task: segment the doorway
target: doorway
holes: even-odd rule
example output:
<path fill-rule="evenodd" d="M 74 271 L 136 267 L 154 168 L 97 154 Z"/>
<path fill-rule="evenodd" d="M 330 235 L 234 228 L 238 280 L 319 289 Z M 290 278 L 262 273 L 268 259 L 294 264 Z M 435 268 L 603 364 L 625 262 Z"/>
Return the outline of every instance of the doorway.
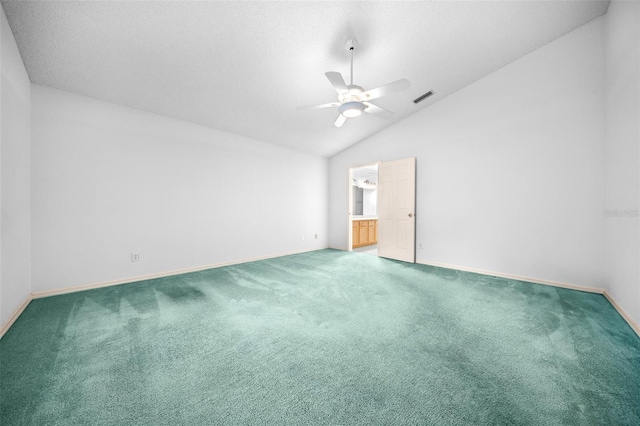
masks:
<path fill-rule="evenodd" d="M 377 214 L 378 198 L 378 172 L 379 162 L 349 168 L 349 222 L 348 226 L 349 238 L 349 251 L 354 251 L 377 256 L 378 228 L 378 218 Z"/>
<path fill-rule="evenodd" d="M 416 168 L 416 159 L 412 157 L 399 160 L 373 163 L 349 168 L 348 233 L 348 251 L 360 251 L 373 255 L 406 262 L 415 263 L 415 246 Z"/>

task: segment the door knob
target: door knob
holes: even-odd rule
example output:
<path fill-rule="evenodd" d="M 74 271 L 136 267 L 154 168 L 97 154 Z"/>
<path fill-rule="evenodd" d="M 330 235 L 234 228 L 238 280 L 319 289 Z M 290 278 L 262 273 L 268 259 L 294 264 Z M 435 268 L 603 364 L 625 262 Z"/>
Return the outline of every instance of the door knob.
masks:
<path fill-rule="evenodd" d="M 413 217 L 414 216 L 413 213 L 409 213 L 408 215 L 409 217 Z"/>

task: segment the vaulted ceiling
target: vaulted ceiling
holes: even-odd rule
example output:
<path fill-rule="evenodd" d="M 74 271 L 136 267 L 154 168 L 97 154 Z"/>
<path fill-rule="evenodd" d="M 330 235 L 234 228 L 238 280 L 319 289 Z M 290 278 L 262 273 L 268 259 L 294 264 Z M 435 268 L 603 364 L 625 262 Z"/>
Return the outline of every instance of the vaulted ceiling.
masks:
<path fill-rule="evenodd" d="M 597 17 L 607 12 L 609 1 L 556 1 L 374 2 L 232 1 L 1 1 L 32 82 L 289 147 L 322 156 L 330 156 L 395 123 Z M 406 77 L 412 83 L 409 90 L 377 100 L 377 104 L 397 114 L 389 121 L 367 114 L 346 122 L 342 129 L 333 126 L 338 113 L 333 109 L 298 111 L 296 106 L 337 101 L 337 94 L 323 73 L 337 70 L 348 80 L 350 55 L 343 46 L 352 37 L 359 41 L 354 61 L 354 83 L 368 89 Z M 416 105 L 412 100 L 432 89 L 437 94 Z"/>

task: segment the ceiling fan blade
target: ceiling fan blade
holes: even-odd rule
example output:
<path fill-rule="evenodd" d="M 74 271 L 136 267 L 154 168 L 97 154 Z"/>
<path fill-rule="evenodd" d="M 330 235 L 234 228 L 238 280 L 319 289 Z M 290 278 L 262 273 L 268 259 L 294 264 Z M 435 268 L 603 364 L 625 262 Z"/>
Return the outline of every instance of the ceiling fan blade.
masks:
<path fill-rule="evenodd" d="M 342 115 L 339 115 L 337 119 L 334 124 L 335 124 L 336 127 L 340 127 L 344 124 L 347 119 L 347 118 Z"/>
<path fill-rule="evenodd" d="M 375 115 L 381 118 L 388 120 L 394 117 L 394 113 L 381 107 L 369 102 L 363 102 L 367 107 L 364 111 L 370 114 Z"/>
<path fill-rule="evenodd" d="M 359 96 L 361 100 L 366 101 L 375 99 L 379 98 L 388 94 L 394 93 L 406 90 L 410 87 L 410 83 L 407 79 L 402 79 L 370 90 L 364 92 Z"/>
<path fill-rule="evenodd" d="M 339 72 L 330 71 L 325 73 L 326 76 L 332 85 L 339 94 L 341 93 L 348 92 L 347 86 L 342 76 Z"/>
<path fill-rule="evenodd" d="M 302 110 L 317 109 L 326 108 L 337 107 L 342 103 L 338 102 L 331 102 L 333 103 L 319 104 L 320 105 L 300 106 L 296 107 L 297 110 Z"/>

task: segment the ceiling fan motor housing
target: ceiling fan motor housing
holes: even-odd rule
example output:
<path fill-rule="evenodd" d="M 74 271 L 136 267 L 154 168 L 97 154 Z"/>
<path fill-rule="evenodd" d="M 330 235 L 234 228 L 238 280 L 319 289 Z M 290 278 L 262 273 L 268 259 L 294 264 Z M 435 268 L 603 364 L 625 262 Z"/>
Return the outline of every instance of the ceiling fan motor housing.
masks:
<path fill-rule="evenodd" d="M 338 98 L 340 102 L 358 101 L 362 100 L 360 96 L 364 91 L 362 87 L 355 85 L 348 85 L 347 87 L 348 91 L 339 94 Z"/>

